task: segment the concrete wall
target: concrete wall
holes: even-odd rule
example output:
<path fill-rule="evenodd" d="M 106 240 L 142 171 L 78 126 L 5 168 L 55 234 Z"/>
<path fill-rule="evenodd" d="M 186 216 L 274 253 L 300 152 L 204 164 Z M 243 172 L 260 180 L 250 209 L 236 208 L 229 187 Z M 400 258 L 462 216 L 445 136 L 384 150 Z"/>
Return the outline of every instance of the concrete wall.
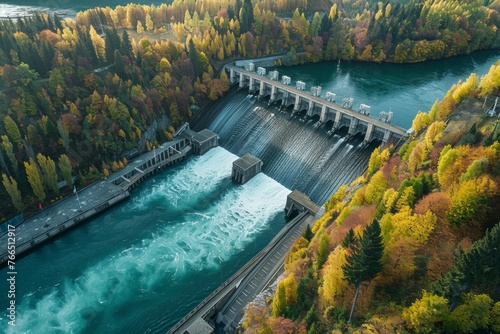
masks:
<path fill-rule="evenodd" d="M 280 59 L 284 56 L 280 55 L 278 56 L 267 57 L 261 58 L 251 59 L 239 60 L 235 62 L 235 66 L 242 67 L 243 67 L 248 64 L 253 62 L 256 66 L 266 67 L 271 66 L 275 66 L 274 62 L 278 59 Z"/>

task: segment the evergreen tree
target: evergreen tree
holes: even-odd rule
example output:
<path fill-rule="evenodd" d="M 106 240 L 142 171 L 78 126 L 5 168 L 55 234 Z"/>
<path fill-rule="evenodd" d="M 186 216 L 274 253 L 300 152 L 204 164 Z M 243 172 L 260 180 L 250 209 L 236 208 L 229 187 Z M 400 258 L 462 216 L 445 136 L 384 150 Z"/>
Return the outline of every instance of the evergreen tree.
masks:
<path fill-rule="evenodd" d="M 251 26 L 254 22 L 253 6 L 251 0 L 244 0 L 243 5 L 241 9 L 240 22 L 241 20 L 240 29 L 240 33 L 243 34 L 250 30 Z"/>
<path fill-rule="evenodd" d="M 24 205 L 22 201 L 21 193 L 18 188 L 16 180 L 11 176 L 9 177 L 8 178 L 6 174 L 2 174 L 2 182 L 8 194 L 10 195 L 12 202 L 16 208 L 19 212 L 22 212 L 24 208 Z"/>
<path fill-rule="evenodd" d="M 189 39 L 189 48 L 188 53 L 192 64 L 195 71 L 195 75 L 198 76 L 203 72 L 199 54 L 195 47 L 193 39 Z"/>
<path fill-rule="evenodd" d="M 354 285 L 356 290 L 348 322 L 351 322 L 359 292 L 360 285 L 363 282 L 372 280 L 382 269 L 381 259 L 383 254 L 384 247 L 382 242 L 381 229 L 378 221 L 374 220 L 371 224 L 367 226 L 362 236 L 359 240 L 359 246 L 353 249 L 351 253 L 346 258 L 346 264 L 342 266 L 345 278 L 349 283 Z"/>
<path fill-rule="evenodd" d="M 357 241 L 353 228 L 351 228 L 346 234 L 344 238 L 341 243 L 342 246 L 347 249 L 349 248 L 353 249 L 356 247 L 357 243 Z"/>
<path fill-rule="evenodd" d="M 454 261 L 455 267 L 440 278 L 433 286 L 434 293 L 441 295 L 449 300 L 451 309 L 455 308 L 462 296 L 464 292 L 499 294 L 500 278 L 500 258 L 499 254 L 500 242 L 500 224 L 497 224 L 494 228 L 486 232 L 484 238 L 475 242 L 470 250 L 466 252 L 460 251 Z"/>
<path fill-rule="evenodd" d="M 314 235 L 312 232 L 310 227 L 309 224 L 308 224 L 305 229 L 302 235 L 306 240 L 311 241 L 311 240 Z"/>
<path fill-rule="evenodd" d="M 120 52 L 121 54 L 130 58 L 133 54 L 133 50 L 131 42 L 128 34 L 126 28 L 123 32 L 121 42 L 120 48 Z"/>
<path fill-rule="evenodd" d="M 30 157 L 29 162 L 23 162 L 26 170 L 26 174 L 29 182 L 32 188 L 34 195 L 42 202 L 45 200 L 46 196 L 42 182 L 42 178 L 41 178 L 39 169 L 35 162 Z"/>

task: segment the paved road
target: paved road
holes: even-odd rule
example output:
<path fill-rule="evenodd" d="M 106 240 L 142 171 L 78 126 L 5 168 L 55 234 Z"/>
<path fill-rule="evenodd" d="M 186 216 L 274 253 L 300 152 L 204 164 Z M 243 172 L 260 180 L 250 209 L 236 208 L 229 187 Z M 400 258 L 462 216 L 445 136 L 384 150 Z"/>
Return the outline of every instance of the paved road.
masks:
<path fill-rule="evenodd" d="M 283 265 L 285 256 L 290 249 L 292 244 L 300 237 L 308 224 L 312 226 L 315 220 L 312 216 L 302 220 L 290 230 L 286 237 L 270 252 L 249 272 L 228 301 L 222 308 L 217 318 L 222 320 L 226 324 L 225 333 L 233 333 L 237 327 L 244 314 L 245 307 L 250 302 L 262 291 L 269 285 L 271 280 Z"/>

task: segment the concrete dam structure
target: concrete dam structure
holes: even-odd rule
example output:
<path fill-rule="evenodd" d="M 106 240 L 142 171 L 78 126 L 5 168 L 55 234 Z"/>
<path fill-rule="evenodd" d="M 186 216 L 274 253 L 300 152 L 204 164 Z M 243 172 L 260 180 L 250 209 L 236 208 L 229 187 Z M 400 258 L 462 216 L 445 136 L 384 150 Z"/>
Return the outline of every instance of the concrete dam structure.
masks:
<path fill-rule="evenodd" d="M 321 97 L 321 87 L 312 87 L 311 93 L 305 91 L 305 83 L 298 80 L 295 87 L 291 86 L 291 77 L 284 76 L 279 81 L 279 73 L 275 70 L 266 75 L 266 70 L 260 66 L 255 73 L 252 66 L 247 66 L 247 69 L 227 64 L 225 68 L 229 73 L 231 84 L 238 84 L 240 89 L 248 87 L 249 92 L 258 92 L 259 98 L 269 97 L 269 104 L 281 101 L 281 107 L 287 107 L 293 105 L 293 111 L 292 115 L 305 110 L 307 117 L 320 116 L 315 126 L 316 128 L 328 122 L 333 122 L 332 133 L 343 127 L 348 127 L 348 138 L 359 133 L 364 133 L 364 143 L 368 144 L 374 139 L 379 139 L 385 144 L 391 139 L 404 138 L 408 136 L 408 131 L 398 126 L 389 123 L 391 118 L 390 113 L 382 112 L 379 119 L 369 116 L 370 110 L 369 106 L 361 104 L 359 112 L 352 110 L 352 99 L 345 99 L 341 105 L 335 103 L 335 94 L 328 92 L 325 99 Z"/>

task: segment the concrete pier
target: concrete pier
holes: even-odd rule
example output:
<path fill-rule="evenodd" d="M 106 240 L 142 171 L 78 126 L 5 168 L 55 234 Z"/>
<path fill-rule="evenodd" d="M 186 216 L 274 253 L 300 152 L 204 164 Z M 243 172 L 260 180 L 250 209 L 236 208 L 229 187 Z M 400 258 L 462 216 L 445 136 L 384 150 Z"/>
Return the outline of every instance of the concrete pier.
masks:
<path fill-rule="evenodd" d="M 192 148 L 192 153 L 196 155 L 202 155 L 212 148 L 219 146 L 219 136 L 215 133 L 207 129 L 204 129 L 198 132 L 188 129 L 183 132 L 183 135 L 191 142 Z"/>
<path fill-rule="evenodd" d="M 285 210 L 287 218 L 291 216 L 295 211 L 299 212 L 303 212 L 307 211 L 314 216 L 320 211 L 320 207 L 310 200 L 309 197 L 297 190 L 295 190 L 287 196 L 287 200 Z"/>
<path fill-rule="evenodd" d="M 250 180 L 254 176 L 260 172 L 263 164 L 261 160 L 257 158 L 252 155 L 247 153 L 242 157 L 233 162 L 232 175 L 232 180 L 237 183 L 243 184 Z"/>

